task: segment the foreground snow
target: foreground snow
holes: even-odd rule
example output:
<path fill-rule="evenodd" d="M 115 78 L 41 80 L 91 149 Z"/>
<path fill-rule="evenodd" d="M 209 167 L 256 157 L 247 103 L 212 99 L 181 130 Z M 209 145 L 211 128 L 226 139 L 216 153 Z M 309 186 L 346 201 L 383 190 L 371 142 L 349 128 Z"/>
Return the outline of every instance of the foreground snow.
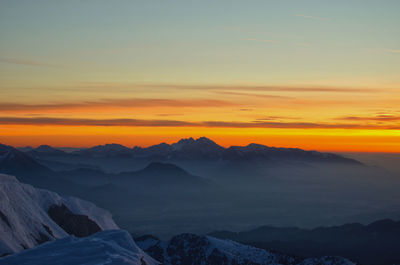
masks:
<path fill-rule="evenodd" d="M 159 264 L 140 249 L 133 241 L 129 233 L 123 230 L 111 230 L 99 232 L 89 237 L 82 238 L 78 238 L 71 236 L 61 239 L 45 243 L 32 249 L 0 259 L 0 265 L 7 265 L 78 265 L 83 264 L 100 265 L 105 264 L 114 265 L 154 265 Z"/>
<path fill-rule="evenodd" d="M 7 175 L 0 174 L 0 256 L 17 252 L 27 248 L 31 248 L 46 241 L 65 237 L 69 235 L 60 226 L 51 219 L 48 213 L 49 208 L 54 205 L 64 205 L 73 213 L 79 215 L 85 215 L 99 226 L 101 230 L 118 229 L 118 227 L 113 221 L 110 213 L 100 208 L 89 202 L 76 198 L 70 197 L 66 198 L 47 190 L 37 189 L 30 185 L 20 183 L 15 177 Z"/>

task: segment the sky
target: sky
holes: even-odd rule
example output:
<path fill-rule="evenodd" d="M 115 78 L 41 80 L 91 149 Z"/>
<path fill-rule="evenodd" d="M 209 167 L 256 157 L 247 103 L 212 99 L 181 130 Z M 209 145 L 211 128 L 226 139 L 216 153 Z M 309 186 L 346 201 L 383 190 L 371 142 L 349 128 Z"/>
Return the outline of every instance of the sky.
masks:
<path fill-rule="evenodd" d="M 105 1 L 100 0 L 62 1 L 4 1 L 0 5 L 0 142 L 16 146 L 48 144 L 59 146 L 83 147 L 109 143 L 146 146 L 163 142 L 173 142 L 181 138 L 206 136 L 225 146 L 242 145 L 255 142 L 272 146 L 295 147 L 315 150 L 365 152 L 400 152 L 400 15 L 400 1 L 343 0 L 331 1 L 318 0 L 246 1 Z"/>

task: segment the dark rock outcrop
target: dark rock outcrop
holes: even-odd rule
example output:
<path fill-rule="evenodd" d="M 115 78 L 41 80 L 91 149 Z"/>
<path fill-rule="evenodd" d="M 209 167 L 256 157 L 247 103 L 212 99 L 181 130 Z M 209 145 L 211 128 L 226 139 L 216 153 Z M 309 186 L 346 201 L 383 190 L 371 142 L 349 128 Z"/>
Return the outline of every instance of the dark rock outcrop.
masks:
<path fill-rule="evenodd" d="M 54 235 L 50 228 L 48 228 L 50 227 L 44 224 L 42 224 L 42 225 L 47 232 L 47 233 L 53 237 L 54 237 Z"/>
<path fill-rule="evenodd" d="M 93 234 L 102 230 L 98 224 L 92 220 L 87 217 L 89 216 L 75 214 L 63 204 L 61 205 L 53 205 L 49 208 L 48 213 L 51 218 L 55 222 L 65 231 L 69 234 L 79 237 L 84 237 L 89 236 Z"/>
<path fill-rule="evenodd" d="M 0 217 L 11 229 L 11 224 L 10 224 L 8 219 L 6 215 L 1 211 L 0 212 Z"/>
<path fill-rule="evenodd" d="M 46 242 L 50 240 L 49 236 L 48 236 L 45 234 L 41 232 L 39 232 L 39 238 L 37 238 L 33 236 L 37 243 L 39 245 Z"/>

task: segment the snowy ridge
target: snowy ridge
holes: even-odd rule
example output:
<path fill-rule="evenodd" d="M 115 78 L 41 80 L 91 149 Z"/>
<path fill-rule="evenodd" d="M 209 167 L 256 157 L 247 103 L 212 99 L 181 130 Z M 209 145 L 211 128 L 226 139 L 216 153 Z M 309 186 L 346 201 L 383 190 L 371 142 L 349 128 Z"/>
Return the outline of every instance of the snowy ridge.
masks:
<path fill-rule="evenodd" d="M 104 264 L 117 265 L 155 265 L 160 264 L 138 248 L 127 231 L 121 230 L 110 230 L 99 232 L 89 237 L 81 238 L 77 238 L 72 236 L 46 243 L 29 250 L 24 251 L 21 253 L 0 259 L 0 264 L 15 265 L 68 265 L 93 264 L 100 265 Z"/>
<path fill-rule="evenodd" d="M 356 265 L 353 263 L 349 263 L 348 260 L 344 259 L 340 257 L 332 256 L 324 256 L 326 257 L 316 258 L 310 258 L 306 259 L 299 264 L 298 265 L 341 265 L 348 265 L 352 264 Z"/>
<path fill-rule="evenodd" d="M 30 185 L 20 183 L 15 177 L 7 175 L 0 174 L 0 256 L 21 251 L 27 248 L 31 248 L 46 241 L 68 236 L 68 234 L 56 223 L 51 219 L 48 213 L 50 206 L 63 204 L 75 214 L 88 216 L 88 218 L 96 223 L 102 230 L 115 229 L 119 229 L 112 219 L 110 213 L 97 207 L 92 203 L 71 197 L 62 197 L 55 193 L 45 190 L 37 189 Z"/>
<path fill-rule="evenodd" d="M 213 249 L 218 249 L 222 253 L 229 259 L 230 263 L 234 260 L 240 263 L 244 263 L 250 260 L 255 263 L 264 264 L 275 264 L 278 260 L 277 256 L 264 250 L 256 248 L 251 246 L 245 245 L 229 240 L 225 240 L 214 238 L 215 237 L 206 236 L 210 244 L 208 252 L 209 256 L 212 252 Z M 289 262 L 291 260 L 288 256 Z"/>
<path fill-rule="evenodd" d="M 136 243 L 151 256 L 166 265 L 194 264 L 203 265 L 246 265 L 250 264 L 255 265 L 356 265 L 343 257 L 326 257 L 307 259 L 303 260 L 293 256 L 272 252 L 242 244 L 229 240 L 218 239 L 210 236 L 200 236 L 192 234 L 182 234 L 174 237 L 168 241 L 161 241 L 151 236 L 146 236 L 136 239 Z"/>

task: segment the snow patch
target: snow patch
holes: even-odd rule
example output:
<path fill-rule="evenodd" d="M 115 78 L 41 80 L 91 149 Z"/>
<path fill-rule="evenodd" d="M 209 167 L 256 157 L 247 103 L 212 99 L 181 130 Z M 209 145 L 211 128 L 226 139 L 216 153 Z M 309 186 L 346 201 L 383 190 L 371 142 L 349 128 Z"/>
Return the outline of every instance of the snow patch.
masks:
<path fill-rule="evenodd" d="M 101 265 L 105 264 L 116 265 L 157 265 L 159 263 L 149 256 L 138 247 L 132 239 L 128 232 L 121 230 L 111 230 L 99 232 L 89 237 L 83 238 L 77 238 L 72 236 L 46 243 L 29 250 L 0 259 L 0 264 L 15 265 L 52 265 L 56 264 L 61 265 L 69 265 L 92 264 Z"/>
<path fill-rule="evenodd" d="M 66 205 L 73 213 L 78 214 L 86 215 L 100 226 L 102 230 L 115 229 L 119 228 L 113 221 L 110 213 L 100 208 L 89 202 L 72 197 L 61 197 L 56 193 L 41 189 L 37 189 L 30 185 L 21 183 L 13 176 L 0 174 L 0 210 L 7 219 L 8 223 L 3 220 L 5 218 L 0 219 L 0 255 L 8 254 L 18 252 L 26 248 L 32 248 L 45 239 L 52 240 L 68 236 L 68 234 L 51 219 L 48 214 L 48 210 L 51 205 Z"/>

